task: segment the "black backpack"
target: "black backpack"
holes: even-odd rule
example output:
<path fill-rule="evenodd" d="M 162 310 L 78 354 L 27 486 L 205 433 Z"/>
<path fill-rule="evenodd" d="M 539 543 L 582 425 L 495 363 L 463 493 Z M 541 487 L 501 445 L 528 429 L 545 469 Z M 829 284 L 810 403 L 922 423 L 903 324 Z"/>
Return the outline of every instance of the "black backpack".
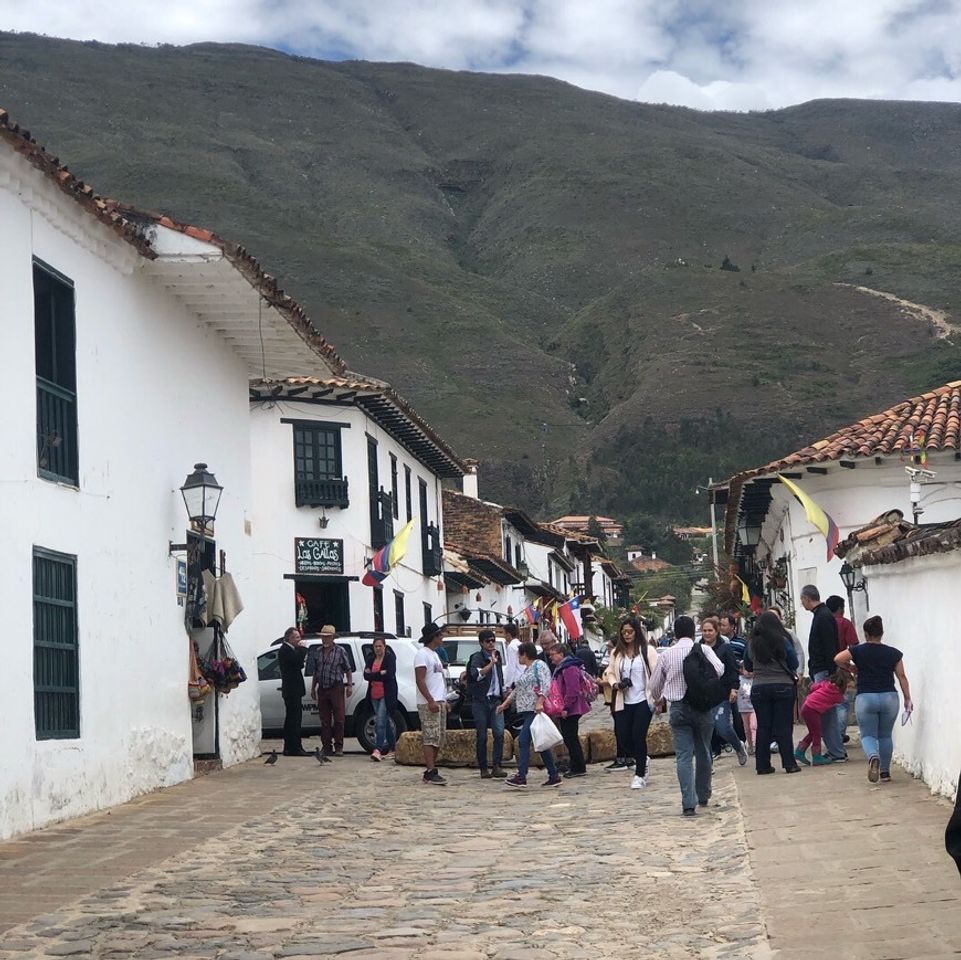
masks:
<path fill-rule="evenodd" d="M 695 643 L 683 662 L 682 668 L 687 691 L 682 701 L 698 712 L 712 710 L 729 697 L 730 687 L 716 673 L 715 669 L 704 654 L 700 643 Z"/>

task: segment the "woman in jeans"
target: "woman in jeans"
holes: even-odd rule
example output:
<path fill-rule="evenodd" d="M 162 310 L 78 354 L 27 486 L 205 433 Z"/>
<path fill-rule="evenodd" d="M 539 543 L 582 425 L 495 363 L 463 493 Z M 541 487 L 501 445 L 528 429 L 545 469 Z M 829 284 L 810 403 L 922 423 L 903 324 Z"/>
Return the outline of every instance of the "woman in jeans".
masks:
<path fill-rule="evenodd" d="M 371 759 L 377 761 L 393 758 L 396 739 L 396 735 L 391 717 L 397 705 L 398 694 L 396 676 L 396 656 L 383 639 L 378 638 L 373 641 L 371 653 L 367 655 L 363 676 L 368 682 L 366 698 L 374 714 L 376 747 L 371 754 Z"/>
<path fill-rule="evenodd" d="M 563 711 L 557 721 L 570 758 L 570 770 L 563 776 L 567 779 L 587 776 L 586 765 L 579 739 L 579 718 L 591 711 L 591 706 L 581 690 L 582 662 L 573 656 L 567 655 L 563 644 L 557 643 L 550 650 L 549 655 L 553 673 L 553 682 L 557 683 L 564 703 Z"/>
<path fill-rule="evenodd" d="M 783 768 L 786 773 L 800 772 L 800 768 L 794 756 L 793 733 L 793 719 L 795 699 L 795 680 L 798 661 L 791 638 L 775 613 L 767 611 L 760 615 L 748 643 L 743 666 L 745 675 L 752 678 L 751 701 L 755 711 L 757 726 L 755 754 L 757 775 L 775 773 L 771 764 L 770 747 L 772 740 L 777 742 Z"/>
<path fill-rule="evenodd" d="M 644 788 L 647 769 L 647 735 L 652 717 L 652 711 L 647 698 L 648 683 L 657 660 L 657 654 L 649 645 L 643 629 L 636 618 L 628 617 L 621 624 L 618 639 L 602 681 L 611 688 L 611 710 L 613 715 L 618 756 L 607 770 L 634 769 L 634 775 L 631 785 L 633 789 Z"/>
<path fill-rule="evenodd" d="M 873 783 L 890 781 L 890 767 L 893 751 L 892 731 L 898 714 L 900 703 L 895 687 L 895 677 L 903 693 L 905 710 L 913 709 L 901 651 L 882 642 L 883 622 L 881 616 L 873 616 L 863 623 L 865 642 L 851 647 L 837 654 L 834 661 L 842 668 L 855 672 L 857 680 L 857 692 L 855 708 L 864 752 L 868 759 L 868 780 Z"/>
<path fill-rule="evenodd" d="M 537 656 L 537 650 L 533 642 L 520 643 L 517 652 L 520 672 L 516 676 L 514 688 L 508 696 L 496 709 L 503 714 L 513 702 L 516 711 L 523 724 L 518 737 L 519 750 L 517 773 L 505 781 L 506 786 L 519 788 L 526 787 L 532 741 L 531 726 L 536 715 L 543 712 L 545 699 L 551 680 L 550 670 Z M 555 787 L 561 785 L 552 751 L 539 751 L 549 778 L 542 786 Z"/>

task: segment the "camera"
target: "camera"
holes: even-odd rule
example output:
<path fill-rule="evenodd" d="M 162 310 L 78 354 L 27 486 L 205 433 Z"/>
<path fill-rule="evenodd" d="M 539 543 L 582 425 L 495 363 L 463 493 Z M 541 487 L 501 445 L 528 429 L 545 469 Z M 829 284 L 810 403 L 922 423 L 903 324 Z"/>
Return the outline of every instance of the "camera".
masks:
<path fill-rule="evenodd" d="M 618 689 L 623 690 L 629 688 L 633 686 L 632 681 L 629 677 L 627 678 L 622 678 L 618 684 Z"/>

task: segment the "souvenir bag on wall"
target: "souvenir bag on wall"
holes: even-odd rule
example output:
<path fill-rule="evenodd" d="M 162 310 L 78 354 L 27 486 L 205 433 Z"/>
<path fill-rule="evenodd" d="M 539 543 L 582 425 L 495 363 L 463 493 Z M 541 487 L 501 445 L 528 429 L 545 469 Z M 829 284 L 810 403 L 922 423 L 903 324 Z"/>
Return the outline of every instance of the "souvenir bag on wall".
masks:
<path fill-rule="evenodd" d="M 211 644 L 206 653 L 200 660 L 200 668 L 204 677 L 217 692 L 227 694 L 247 679 L 246 674 L 233 652 L 218 625 L 214 624 L 213 631 L 214 635 Z"/>

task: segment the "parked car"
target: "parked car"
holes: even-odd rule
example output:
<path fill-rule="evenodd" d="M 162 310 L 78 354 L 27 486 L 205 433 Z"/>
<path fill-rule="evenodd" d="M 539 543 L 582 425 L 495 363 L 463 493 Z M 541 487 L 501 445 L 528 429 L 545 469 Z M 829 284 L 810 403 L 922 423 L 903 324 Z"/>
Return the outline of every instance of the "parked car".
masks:
<path fill-rule="evenodd" d="M 392 718 L 398 735 L 406 731 L 419 729 L 413 661 L 420 644 L 414 640 L 385 633 L 361 632 L 337 635 L 335 641 L 346 653 L 353 674 L 353 691 L 346 705 L 345 736 L 357 738 L 362 748 L 371 754 L 375 746 L 374 716 L 366 700 L 368 682 L 362 677 L 366 658 L 372 651 L 373 639 L 383 638 L 395 654 L 397 661 L 398 706 Z M 274 645 L 261 653 L 257 659 L 263 737 L 282 736 L 285 711 L 281 693 L 279 664 L 277 660 L 278 646 Z M 308 650 L 305 666 L 306 695 L 303 700 L 303 735 L 308 736 L 321 732 L 317 705 L 310 697 L 314 653 L 321 645 L 320 635 L 309 635 L 303 638 Z"/>

